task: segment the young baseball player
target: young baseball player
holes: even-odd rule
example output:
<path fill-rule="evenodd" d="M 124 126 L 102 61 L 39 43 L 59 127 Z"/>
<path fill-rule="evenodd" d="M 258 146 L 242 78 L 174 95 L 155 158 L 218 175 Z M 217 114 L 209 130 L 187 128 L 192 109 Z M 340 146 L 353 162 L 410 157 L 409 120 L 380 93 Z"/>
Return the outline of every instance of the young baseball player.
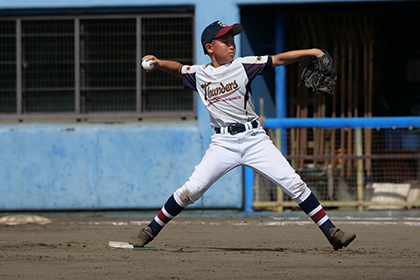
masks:
<path fill-rule="evenodd" d="M 135 236 L 131 237 L 129 243 L 141 247 L 153 240 L 167 223 L 180 213 L 184 208 L 198 200 L 209 188 L 216 181 L 233 168 L 242 165 L 248 166 L 271 180 L 293 199 L 297 202 L 301 209 L 316 223 L 335 250 L 345 247 L 355 239 L 356 235 L 343 232 L 334 225 L 315 196 L 268 137 L 258 121 L 258 116 L 255 112 L 250 85 L 254 78 L 265 71 L 274 67 L 291 64 L 306 58 L 323 56 L 323 52 L 318 49 L 308 49 L 291 51 L 274 55 L 252 56 L 235 59 L 236 50 L 234 36 L 244 31 L 242 25 L 237 23 L 229 26 L 220 21 L 216 21 L 204 29 L 201 38 L 204 53 L 210 57 L 211 63 L 204 65 L 198 65 L 186 66 L 174 61 L 161 60 L 152 55 L 147 55 L 142 59 L 150 62 L 153 67 L 152 71 L 159 69 L 172 75 L 182 78 L 184 87 L 197 92 L 210 114 L 210 124 L 215 133 L 211 139 L 211 143 L 202 160 L 197 166 L 187 182 L 173 193 L 153 220 Z"/>

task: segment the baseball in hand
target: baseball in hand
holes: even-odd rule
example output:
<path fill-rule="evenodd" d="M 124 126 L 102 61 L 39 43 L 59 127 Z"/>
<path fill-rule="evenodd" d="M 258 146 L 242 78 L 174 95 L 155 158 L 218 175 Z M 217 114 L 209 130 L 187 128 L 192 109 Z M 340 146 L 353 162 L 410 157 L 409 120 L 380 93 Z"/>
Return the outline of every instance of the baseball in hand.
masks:
<path fill-rule="evenodd" d="M 154 67 L 155 66 L 150 64 L 151 60 L 143 60 L 142 63 L 142 67 L 146 70 L 152 70 Z"/>

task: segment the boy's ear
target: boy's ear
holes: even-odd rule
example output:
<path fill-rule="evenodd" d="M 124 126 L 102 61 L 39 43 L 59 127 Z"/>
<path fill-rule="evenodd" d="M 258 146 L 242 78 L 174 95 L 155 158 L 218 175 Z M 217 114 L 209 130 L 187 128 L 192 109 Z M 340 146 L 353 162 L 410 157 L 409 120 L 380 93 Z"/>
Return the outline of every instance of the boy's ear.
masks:
<path fill-rule="evenodd" d="M 212 43 L 211 45 L 211 43 L 207 43 L 205 46 L 207 53 L 209 54 L 213 53 Z"/>

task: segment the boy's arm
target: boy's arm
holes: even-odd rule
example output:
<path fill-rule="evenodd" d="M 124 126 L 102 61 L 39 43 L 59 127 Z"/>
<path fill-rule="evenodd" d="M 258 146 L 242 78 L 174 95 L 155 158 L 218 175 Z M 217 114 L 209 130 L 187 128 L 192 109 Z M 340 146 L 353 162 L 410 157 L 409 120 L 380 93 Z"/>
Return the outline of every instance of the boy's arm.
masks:
<path fill-rule="evenodd" d="M 178 77 L 182 77 L 181 70 L 182 64 L 178 62 L 174 61 L 164 60 L 157 59 L 155 56 L 151 55 L 147 55 L 142 58 L 142 60 L 146 60 L 150 61 L 150 65 L 154 65 L 153 69 L 147 71 L 147 72 L 151 72 L 157 69 L 159 69 L 171 75 Z"/>
<path fill-rule="evenodd" d="M 272 56 L 272 67 L 287 65 L 291 64 L 303 59 L 309 58 L 313 56 L 319 57 L 323 55 L 325 53 L 318 49 L 315 48 L 313 49 L 295 50 L 277 54 Z"/>

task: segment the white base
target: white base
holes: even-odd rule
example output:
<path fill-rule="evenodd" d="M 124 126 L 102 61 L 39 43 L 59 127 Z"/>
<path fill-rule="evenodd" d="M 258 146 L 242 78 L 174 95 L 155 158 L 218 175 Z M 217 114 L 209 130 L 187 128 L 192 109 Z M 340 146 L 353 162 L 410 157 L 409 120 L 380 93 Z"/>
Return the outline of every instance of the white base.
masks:
<path fill-rule="evenodd" d="M 132 249 L 135 247 L 131 244 L 130 244 L 127 242 L 113 241 L 109 241 L 108 244 L 109 247 L 114 248 L 131 249 Z"/>

